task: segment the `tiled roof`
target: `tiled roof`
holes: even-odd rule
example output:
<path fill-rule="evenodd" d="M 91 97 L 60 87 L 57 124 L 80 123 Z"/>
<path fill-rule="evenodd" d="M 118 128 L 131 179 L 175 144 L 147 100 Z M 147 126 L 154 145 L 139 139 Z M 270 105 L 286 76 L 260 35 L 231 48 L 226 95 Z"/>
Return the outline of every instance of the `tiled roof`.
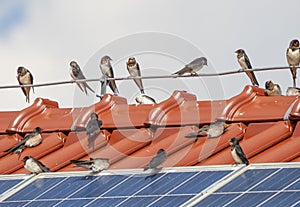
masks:
<path fill-rule="evenodd" d="M 168 158 L 162 167 L 204 165 L 235 164 L 231 155 L 228 140 L 233 137 L 240 139 L 240 144 L 251 163 L 283 162 L 300 161 L 300 126 L 297 122 L 300 118 L 300 102 L 297 96 L 264 96 L 264 89 L 250 86 L 246 86 L 240 94 L 228 100 L 197 101 L 196 96 L 182 91 L 175 91 L 170 98 L 160 103 L 152 105 L 143 105 L 127 104 L 127 100 L 123 97 L 106 94 L 101 101 L 91 106 L 82 108 L 59 108 L 57 102 L 41 98 L 37 98 L 31 106 L 20 111 L 6 112 L 0 112 L 0 174 L 23 173 L 28 173 L 23 167 L 22 158 L 27 155 L 34 156 L 53 171 L 64 171 L 85 170 L 81 168 L 74 168 L 70 161 L 72 159 L 89 159 L 89 157 L 100 157 L 109 158 L 111 163 L 110 169 L 140 168 L 145 166 L 161 147 L 167 151 Z M 43 143 L 36 147 L 24 149 L 20 158 L 15 154 L 9 154 L 2 152 L 15 145 L 26 133 L 31 132 L 37 125 L 43 129 Z M 186 135 L 216 120 L 223 120 L 230 125 L 225 133 L 217 138 L 200 137 L 196 139 L 185 137 Z M 103 122 L 102 131 L 96 139 L 94 149 L 88 147 L 87 137 L 85 128 L 93 110 L 97 113 Z"/>

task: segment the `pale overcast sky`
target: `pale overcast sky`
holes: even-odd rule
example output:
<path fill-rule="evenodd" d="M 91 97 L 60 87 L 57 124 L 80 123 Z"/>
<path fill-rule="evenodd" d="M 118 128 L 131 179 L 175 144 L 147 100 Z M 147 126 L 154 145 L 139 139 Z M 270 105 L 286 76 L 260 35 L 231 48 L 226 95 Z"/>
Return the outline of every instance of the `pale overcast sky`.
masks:
<path fill-rule="evenodd" d="M 165 75 L 173 73 L 185 64 L 202 55 L 208 58 L 209 67 L 203 69 L 200 73 L 224 72 L 239 68 L 234 51 L 239 48 L 245 49 L 251 61 L 253 67 L 280 66 L 287 66 L 285 53 L 290 41 L 295 38 L 300 39 L 299 9 L 300 1 L 296 0 L 285 1 L 279 0 L 254 0 L 250 1 L 230 0 L 222 1 L 212 0 L 208 1 L 194 0 L 186 1 L 180 0 L 137 0 L 101 1 L 55 0 L 47 1 L 29 0 L 25 1 L 5 0 L 0 0 L 0 33 L 1 75 L 0 85 L 17 85 L 16 72 L 18 66 L 24 66 L 32 72 L 34 77 L 34 83 L 44 83 L 48 82 L 70 80 L 69 71 L 69 62 L 76 59 L 88 79 L 100 77 L 100 71 L 98 66 L 100 58 L 105 55 L 110 55 L 112 59 L 116 77 L 128 76 L 125 64 L 129 56 L 135 56 L 140 65 L 143 75 Z M 155 80 L 145 80 L 144 85 L 146 93 L 160 101 L 168 98 L 175 89 L 184 90 L 197 95 L 198 100 L 217 99 L 226 99 L 238 94 L 246 85 L 251 83 L 244 73 L 216 78 L 185 79 Z M 35 88 L 35 94 L 30 93 L 31 101 L 29 105 L 25 101 L 25 97 L 19 88 L 0 90 L 1 99 L 0 110 L 20 110 L 30 105 L 35 98 L 42 97 L 57 101 L 60 107 L 87 106 L 98 100 L 91 94 L 87 96 L 81 93 L 75 84 Z M 284 93 L 287 87 L 292 85 L 292 79 L 289 70 L 260 72 L 256 73 L 260 86 L 264 86 L 265 81 L 270 80 L 280 84 Z M 139 93 L 138 89 L 133 81 L 118 81 L 120 96 L 126 97 L 129 103 L 134 103 L 134 97 Z M 99 90 L 99 83 L 89 83 L 95 90 Z"/>

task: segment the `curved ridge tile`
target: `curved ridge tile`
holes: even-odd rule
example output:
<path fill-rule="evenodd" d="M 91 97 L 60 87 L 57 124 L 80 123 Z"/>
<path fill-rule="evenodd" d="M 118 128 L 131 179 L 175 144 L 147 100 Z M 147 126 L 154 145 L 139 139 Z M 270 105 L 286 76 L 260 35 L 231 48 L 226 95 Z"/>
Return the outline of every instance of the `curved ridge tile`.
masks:
<path fill-rule="evenodd" d="M 294 97 L 298 100 L 297 101 L 294 105 L 290 113 L 289 119 L 294 120 L 300 120 L 300 103 L 299 96 Z"/>
<path fill-rule="evenodd" d="M 296 97 L 290 96 L 264 96 L 264 89 L 251 86 L 246 86 L 242 93 L 232 98 L 227 101 L 227 105 L 224 110 L 223 115 L 219 119 L 236 122 L 246 122 L 269 121 L 275 121 L 284 120 L 285 115 L 292 103 L 295 101 Z"/>
<path fill-rule="evenodd" d="M 6 131 L 9 132 L 29 132 L 33 130 L 36 126 L 27 126 L 28 122 L 33 118 L 38 115 L 42 113 L 49 108 L 58 108 L 58 103 L 54 101 L 47 99 L 40 98 L 36 98 L 33 104 L 27 108 L 24 109 L 18 113 L 17 114 L 14 119 L 10 122 Z"/>
<path fill-rule="evenodd" d="M 182 91 L 175 91 L 170 98 L 160 103 L 155 105 L 153 110 L 149 113 L 149 117 L 145 123 L 150 125 L 165 126 L 183 125 L 199 123 L 200 122 L 198 114 L 199 114 L 198 108 L 198 104 L 196 98 L 196 96 Z"/>

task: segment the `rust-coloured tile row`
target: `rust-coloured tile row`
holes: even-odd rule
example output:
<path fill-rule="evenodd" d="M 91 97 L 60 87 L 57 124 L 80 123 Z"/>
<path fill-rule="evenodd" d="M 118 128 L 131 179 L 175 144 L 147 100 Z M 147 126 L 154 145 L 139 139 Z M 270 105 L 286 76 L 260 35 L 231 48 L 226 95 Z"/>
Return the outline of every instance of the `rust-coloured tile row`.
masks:
<path fill-rule="evenodd" d="M 92 157 L 102 157 L 109 158 L 111 164 L 110 169 L 141 168 L 145 166 L 157 152 L 161 148 L 165 149 L 169 157 L 162 167 L 201 165 L 234 164 L 230 151 L 228 140 L 233 137 L 240 139 L 240 144 L 251 163 L 300 161 L 300 154 L 298 149 L 300 145 L 300 126 L 297 122 L 300 118 L 300 103 L 297 96 L 265 96 L 263 89 L 247 85 L 242 92 L 229 100 L 197 101 L 196 96 L 182 91 L 175 91 L 169 99 L 153 105 L 128 105 L 125 98 L 106 94 L 102 100 L 94 105 L 82 108 L 59 108 L 57 102 L 41 98 L 37 98 L 31 106 L 20 111 L 12 112 L 0 112 L 0 174 L 21 173 L 28 173 L 23 167 L 22 159 L 25 155 L 30 155 L 38 159 L 53 171 L 64 171 L 85 170 L 81 168 L 76 168 L 70 163 L 70 159 L 88 159 Z M 15 154 L 8 154 L 3 151 L 14 145 L 37 126 L 43 129 L 43 143 L 36 147 L 24 149 L 20 158 Z M 186 135 L 215 120 L 222 120 L 231 125 L 224 134 L 217 138 L 200 137 L 196 138 L 185 138 Z M 96 112 L 103 123 L 102 130 L 96 139 L 94 149 L 89 148 L 85 128 L 92 112 Z"/>

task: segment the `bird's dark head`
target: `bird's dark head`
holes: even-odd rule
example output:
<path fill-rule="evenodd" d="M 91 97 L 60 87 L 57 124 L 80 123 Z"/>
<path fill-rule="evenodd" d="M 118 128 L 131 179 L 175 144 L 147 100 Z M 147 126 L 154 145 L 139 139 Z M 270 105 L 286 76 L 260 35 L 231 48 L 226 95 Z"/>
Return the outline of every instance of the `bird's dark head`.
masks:
<path fill-rule="evenodd" d="M 206 58 L 205 57 L 201 57 L 202 64 L 208 66 L 208 63 Z"/>
<path fill-rule="evenodd" d="M 136 61 L 134 57 L 130 57 L 128 61 L 128 64 L 135 64 L 136 62 Z"/>
<path fill-rule="evenodd" d="M 78 67 L 78 65 L 76 61 L 71 61 L 70 63 L 70 67 L 74 68 Z"/>
<path fill-rule="evenodd" d="M 42 129 L 39 127 L 37 127 L 32 131 L 40 133 L 42 132 Z"/>
<path fill-rule="evenodd" d="M 266 81 L 265 85 L 265 89 L 272 90 L 274 86 L 274 83 L 270 80 L 271 81 Z"/>
<path fill-rule="evenodd" d="M 25 162 L 32 157 L 28 156 L 25 156 L 22 161 Z"/>
<path fill-rule="evenodd" d="M 103 64 L 107 64 L 112 60 L 107 54 L 105 57 L 104 55 L 101 59 L 100 63 Z"/>
<path fill-rule="evenodd" d="M 17 73 L 19 75 L 25 75 L 26 71 L 27 71 L 25 67 L 21 66 L 19 68 L 18 66 Z"/>
<path fill-rule="evenodd" d="M 239 144 L 239 140 L 235 137 L 233 138 L 232 138 L 229 140 L 229 144 L 232 145 L 238 145 Z"/>
<path fill-rule="evenodd" d="M 91 119 L 98 119 L 98 116 L 94 111 L 90 116 Z"/>
<path fill-rule="evenodd" d="M 242 49 L 239 49 L 234 52 L 237 54 L 244 54 L 246 52 Z"/>
<path fill-rule="evenodd" d="M 157 153 L 158 154 L 166 154 L 166 151 L 163 149 L 159 149 Z"/>
<path fill-rule="evenodd" d="M 296 39 L 295 39 L 291 41 L 290 44 L 290 48 L 298 48 L 299 46 L 299 41 Z"/>

